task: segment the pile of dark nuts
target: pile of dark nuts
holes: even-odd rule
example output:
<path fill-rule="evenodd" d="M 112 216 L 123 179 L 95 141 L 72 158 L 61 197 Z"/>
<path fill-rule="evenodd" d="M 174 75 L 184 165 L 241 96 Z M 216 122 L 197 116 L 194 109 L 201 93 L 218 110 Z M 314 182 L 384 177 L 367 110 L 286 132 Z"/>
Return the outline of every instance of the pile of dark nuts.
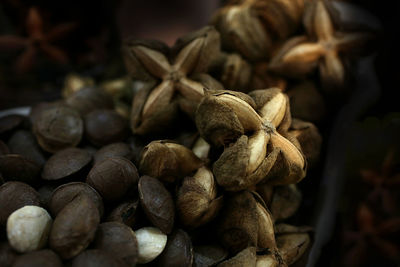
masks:
<path fill-rule="evenodd" d="M 328 1 L 310 0 L 289 2 L 277 0 L 251 0 L 245 1 L 231 1 L 214 16 L 212 24 L 180 38 L 172 48 L 158 41 L 127 40 L 122 48 L 129 78 L 124 77 L 122 87 L 116 82 L 103 83 L 99 86 L 85 84 L 88 78 L 68 77 L 62 100 L 37 104 L 31 108 L 29 116 L 11 115 L 0 118 L 0 266 L 131 266 L 148 264 L 158 266 L 283 266 L 303 263 L 312 242 L 311 227 L 290 225 L 284 222 L 297 212 L 303 196 L 296 185 L 318 161 L 321 145 L 321 137 L 314 123 L 323 119 L 323 97 L 317 88 L 333 81 L 330 85 L 343 86 L 347 80 L 345 65 L 335 57 L 340 52 L 331 49 L 353 47 L 345 42 L 362 43 L 369 35 L 356 33 L 340 43 L 334 28 L 334 9 Z M 306 35 L 300 38 L 289 39 L 301 29 L 302 19 L 305 23 Z M 121 87 L 132 95 L 128 102 L 120 103 L 125 98 Z M 309 75 L 318 68 L 321 80 Z M 280 24 L 274 18 L 288 18 Z"/>

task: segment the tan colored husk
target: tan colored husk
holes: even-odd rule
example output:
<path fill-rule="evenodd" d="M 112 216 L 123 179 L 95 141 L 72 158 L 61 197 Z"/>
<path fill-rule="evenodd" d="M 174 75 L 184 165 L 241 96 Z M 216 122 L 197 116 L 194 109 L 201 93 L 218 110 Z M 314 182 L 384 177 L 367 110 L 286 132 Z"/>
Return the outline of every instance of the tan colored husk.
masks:
<path fill-rule="evenodd" d="M 279 186 L 274 187 L 274 191 L 270 205 L 269 205 L 272 216 L 275 221 L 283 220 L 288 218 L 294 215 L 297 211 L 300 206 L 302 198 L 302 195 L 295 184 L 289 184 L 291 185 Z"/>
<path fill-rule="evenodd" d="M 257 255 L 257 258 L 256 267 L 278 267 L 279 265 L 279 263 L 272 254 L 267 254 L 269 255 Z"/>
<path fill-rule="evenodd" d="M 249 247 L 245 249 L 236 254 L 235 256 L 217 265 L 219 267 L 255 267 L 256 265 L 257 258 L 256 253 L 256 248 L 254 247 Z"/>
<path fill-rule="evenodd" d="M 179 217 L 183 224 L 191 228 L 194 228 L 204 224 L 212 220 L 217 214 L 222 206 L 223 201 L 223 197 L 221 196 L 217 198 L 217 190 L 215 181 L 212 173 L 207 167 L 200 167 L 193 177 L 185 177 L 179 190 L 176 202 L 176 205 Z"/>
<path fill-rule="evenodd" d="M 222 245 L 228 249 L 232 253 L 236 253 L 248 247 L 257 245 L 257 239 L 259 226 L 258 219 L 258 214 L 256 208 L 256 201 L 253 196 L 249 191 L 241 191 L 229 197 L 225 198 L 225 204 L 220 214 L 219 219 L 220 219 L 217 230 L 219 239 Z"/>
<path fill-rule="evenodd" d="M 139 166 L 139 169 L 142 174 L 157 178 L 167 182 L 173 182 L 190 174 L 199 168 L 204 164 L 201 160 L 194 155 L 192 151 L 184 146 L 166 141 L 162 140 L 153 141 L 143 149 Z"/>

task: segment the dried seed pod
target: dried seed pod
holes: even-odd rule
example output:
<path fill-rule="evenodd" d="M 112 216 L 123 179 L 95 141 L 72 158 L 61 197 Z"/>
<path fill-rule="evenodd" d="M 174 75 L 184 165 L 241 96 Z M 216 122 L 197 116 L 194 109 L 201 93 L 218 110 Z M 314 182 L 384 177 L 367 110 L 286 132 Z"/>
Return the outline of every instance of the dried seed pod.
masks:
<path fill-rule="evenodd" d="M 214 266 L 224 260 L 228 255 L 228 251 L 217 245 L 205 245 L 201 246 L 195 246 L 194 249 L 194 261 L 193 266 L 198 267 L 209 267 Z"/>
<path fill-rule="evenodd" d="M 282 224 L 276 226 L 276 240 L 281 257 L 285 261 L 287 265 L 290 265 L 297 261 L 305 252 L 310 245 L 311 242 L 309 234 L 307 232 L 310 230 L 307 228 L 303 229 L 298 227 Z"/>
<path fill-rule="evenodd" d="M 188 234 L 180 229 L 176 229 L 169 237 L 166 246 L 162 253 L 160 255 L 157 262 L 159 266 L 192 266 L 193 262 L 193 249 L 191 240 Z"/>
<path fill-rule="evenodd" d="M 192 117 L 196 104 L 202 99 L 204 84 L 188 77 L 192 74 L 206 72 L 213 59 L 216 58 L 219 52 L 219 34 L 212 26 L 207 26 L 197 31 L 189 34 L 179 39 L 171 50 L 172 60 L 168 58 L 168 49 L 164 44 L 139 41 L 128 41 L 125 46 L 125 56 L 127 68 L 133 77 L 148 82 L 135 96 L 132 104 L 131 127 L 135 134 L 142 134 L 158 132 L 166 126 L 176 120 L 177 108 L 178 103 L 188 115 Z"/>
<path fill-rule="evenodd" d="M 252 77 L 252 66 L 238 54 L 233 53 L 231 54 L 227 54 L 221 67 L 221 74 L 220 79 L 225 88 L 232 90 L 239 91 L 247 91 L 250 89 L 248 88 Z"/>
<path fill-rule="evenodd" d="M 75 110 L 66 106 L 56 105 L 48 108 L 39 113 L 37 119 L 34 120 L 33 128 L 36 138 L 40 146 L 45 150 L 51 153 L 54 153 L 65 148 L 76 146 L 81 140 L 83 132 L 83 122 L 78 112 Z"/>
<path fill-rule="evenodd" d="M 189 227 L 197 227 L 211 221 L 217 214 L 222 206 L 223 198 L 222 196 L 217 198 L 217 190 L 215 181 L 212 173 L 207 167 L 200 167 L 193 177 L 185 177 L 181 187 L 179 190 L 176 202 L 178 215 L 183 224 Z"/>
<path fill-rule="evenodd" d="M 128 266 L 136 266 L 138 255 L 138 243 L 135 234 L 132 229 L 125 225 L 121 223 L 115 222 L 108 222 L 100 224 L 96 233 L 96 236 L 93 242 L 93 247 L 96 249 L 100 249 L 109 253 L 115 257 L 121 260 Z"/>
<path fill-rule="evenodd" d="M 83 172 L 86 166 L 88 166 L 91 161 L 92 157 L 86 150 L 78 148 L 67 148 L 57 152 L 51 156 L 45 164 L 42 171 L 41 177 L 46 180 L 56 180 L 70 178 L 77 175 L 81 172 Z M 86 173 L 83 173 L 84 176 Z"/>
<path fill-rule="evenodd" d="M 304 154 L 310 167 L 314 166 L 318 162 L 321 150 L 322 142 L 322 138 L 319 132 L 317 127 L 313 124 L 309 122 L 302 121 L 298 119 L 294 119 L 289 130 L 289 134 L 293 135 L 299 142 L 301 146 L 302 151 Z"/>
<path fill-rule="evenodd" d="M 46 244 L 52 223 L 52 219 L 45 209 L 37 206 L 33 206 L 27 205 L 15 211 L 8 217 L 7 224 L 7 238 L 13 248 L 17 251 L 21 253 L 29 252 L 43 248 Z"/>
<path fill-rule="evenodd" d="M 286 219 L 290 217 L 295 214 L 301 204 L 302 196 L 301 192 L 297 188 L 296 184 L 290 184 L 292 185 L 278 186 L 274 187 L 274 191 L 273 196 L 271 202 L 269 206 L 273 217 L 275 221 Z"/>
<path fill-rule="evenodd" d="M 99 194 L 103 197 L 104 201 L 109 202 L 120 200 L 129 190 L 131 188 L 137 185 L 139 178 L 137 170 L 134 164 L 130 161 L 124 158 L 118 157 L 120 158 L 114 157 L 116 158 L 107 158 L 100 162 L 94 165 L 90 171 L 87 177 L 86 182 L 99 192 Z"/>
<path fill-rule="evenodd" d="M 52 215 L 56 217 L 63 208 L 72 201 L 80 194 L 84 194 L 90 198 L 96 206 L 99 212 L 101 218 L 104 212 L 103 202 L 101 197 L 97 191 L 86 183 L 78 182 L 72 182 L 65 184 L 59 186 L 53 191 L 48 204 L 49 210 Z"/>
<path fill-rule="evenodd" d="M 216 146 L 222 146 L 240 137 L 246 132 L 256 131 L 261 129 L 263 122 L 260 116 L 254 111 L 255 104 L 253 100 L 246 95 L 231 91 L 219 91 L 215 92 L 206 92 L 206 95 L 200 103 L 196 112 L 196 125 L 202 138 L 203 138 L 209 143 Z"/>
<path fill-rule="evenodd" d="M 167 242 L 167 235 L 163 234 L 158 228 L 152 227 L 144 227 L 135 231 L 138 243 L 138 254 L 139 252 L 138 263 L 143 264 L 148 263 L 152 261 L 161 254 L 165 247 Z"/>
<path fill-rule="evenodd" d="M 259 230 L 258 215 L 256 208 L 256 201 L 251 193 L 247 191 L 243 191 L 236 193 L 226 200 L 226 204 L 220 215 L 220 220 L 218 228 L 218 233 L 221 244 L 228 249 L 232 253 L 236 253 L 248 247 L 255 246 L 257 245 L 257 238 Z"/>
<path fill-rule="evenodd" d="M 247 4 L 241 5 L 234 5 L 221 8 L 212 18 L 211 22 L 218 30 L 221 34 L 222 46 L 228 50 L 235 50 L 249 60 L 254 61 L 267 58 L 271 47 L 271 40 L 269 36 L 265 31 L 260 21 L 251 6 Z"/>
<path fill-rule="evenodd" d="M 95 249 L 88 249 L 79 254 L 79 255 L 72 260 L 72 267 L 123 267 L 126 265 L 121 260 L 117 259 L 112 255 L 106 252 L 106 251 Z"/>
<path fill-rule="evenodd" d="M 21 256 L 17 257 L 13 265 L 15 267 L 24 267 L 28 266 L 33 267 L 62 267 L 63 265 L 61 259 L 52 250 L 48 249 L 44 249 L 44 250 L 35 251 L 21 255 Z"/>
<path fill-rule="evenodd" d="M 256 267 L 276 267 L 281 266 L 280 264 L 275 258 L 272 254 L 267 254 L 269 255 L 257 255 Z"/>
<path fill-rule="evenodd" d="M 33 184 L 39 179 L 37 179 L 40 173 L 40 166 L 35 162 L 28 159 L 21 155 L 15 154 L 8 154 L 6 155 L 0 155 L 0 171 L 5 181 L 19 181 L 31 184 Z"/>
<path fill-rule="evenodd" d="M 266 205 L 269 206 L 273 196 L 274 188 L 273 186 L 266 184 L 258 184 L 256 187 L 256 191 L 260 196 L 263 200 Z"/>
<path fill-rule="evenodd" d="M 86 136 L 91 143 L 97 146 L 103 146 L 111 143 L 123 141 L 128 135 L 128 124 L 125 118 L 124 118 L 115 111 L 111 110 L 100 109 L 92 111 L 85 116 L 85 132 Z"/>
<path fill-rule="evenodd" d="M 128 144 L 120 142 L 116 143 L 113 143 L 105 146 L 98 150 L 94 155 L 94 164 L 95 164 L 103 160 L 108 157 L 122 157 L 128 159 L 128 160 L 132 160 L 133 156 L 131 149 Z"/>
<path fill-rule="evenodd" d="M 119 204 L 112 210 L 108 216 L 107 215 L 106 221 L 110 222 L 113 221 L 122 223 L 132 228 L 133 228 L 137 220 L 137 210 L 139 202 L 139 200 L 134 200 L 136 201 L 129 201 L 123 202 Z"/>
<path fill-rule="evenodd" d="M 175 213 L 175 209 L 171 194 L 166 189 L 162 183 L 158 179 L 148 176 L 142 176 L 139 181 L 138 187 L 139 195 L 140 202 L 142 207 L 145 212 L 148 219 L 158 228 L 164 233 L 169 234 L 172 230 L 174 223 Z"/>
<path fill-rule="evenodd" d="M 19 154 L 41 166 L 45 163 L 46 159 L 39 147 L 39 146 L 34 136 L 31 132 L 24 130 L 19 130 L 14 133 L 11 137 L 8 142 L 8 146 L 12 154 Z"/>
<path fill-rule="evenodd" d="M 305 81 L 290 88 L 287 93 L 290 99 L 290 107 L 291 113 L 293 117 L 307 121 L 315 122 L 320 121 L 325 117 L 326 112 L 325 101 L 322 95 L 319 91 L 314 82 L 310 81 Z"/>
<path fill-rule="evenodd" d="M 249 247 L 244 249 L 238 253 L 233 257 L 217 265 L 219 267 L 232 267 L 253 266 L 255 267 L 256 265 L 257 258 L 256 253 L 256 247 Z"/>
<path fill-rule="evenodd" d="M 95 87 L 85 87 L 75 92 L 66 98 L 65 101 L 67 105 L 75 109 L 83 116 L 97 109 L 112 109 L 114 105 L 113 104 L 113 100 L 111 95 L 107 94 L 103 89 Z"/>
<path fill-rule="evenodd" d="M 248 94 L 253 98 L 255 102 L 257 107 L 256 109 L 263 119 L 265 121 L 269 122 L 276 128 L 278 132 L 283 133 L 287 131 L 291 124 L 291 115 L 290 110 L 289 99 L 287 95 L 282 92 L 280 88 L 269 88 L 271 89 L 257 90 L 253 91 Z"/>
<path fill-rule="evenodd" d="M 264 179 L 275 162 L 277 154 L 273 151 L 267 155 L 267 145 L 269 141 L 269 135 L 262 130 L 257 132 L 249 138 L 245 134 L 229 147 L 225 148 L 219 159 L 213 164 L 213 169 L 218 185 L 222 186 L 225 190 L 232 191 L 237 191 L 252 187 Z"/>
<path fill-rule="evenodd" d="M 257 193 L 253 192 L 253 196 L 256 201 L 256 207 L 255 207 L 258 219 L 258 223 L 257 246 L 259 248 L 267 248 L 273 253 L 277 253 L 277 248 L 275 239 L 274 230 L 273 220 L 271 215 L 266 205 L 262 199 Z"/>
<path fill-rule="evenodd" d="M 94 202 L 85 194 L 79 194 L 59 212 L 55 219 L 50 233 L 49 240 L 50 248 L 64 259 L 69 259 L 74 257 L 87 248 L 91 241 L 94 239 L 96 231 L 100 221 L 100 218 L 98 210 Z"/>
<path fill-rule="evenodd" d="M 203 162 L 189 149 L 181 145 L 162 140 L 158 141 L 153 141 L 143 149 L 140 162 L 140 173 L 157 178 L 167 182 L 173 182 L 186 176 L 189 175 L 203 165 Z"/>
<path fill-rule="evenodd" d="M 1 205 L 0 214 L 0 225 L 5 225 L 10 214 L 16 210 L 23 207 L 27 205 L 31 205 L 40 206 L 40 198 L 38 193 L 35 189 L 28 185 L 24 183 L 18 182 L 7 182 L 0 186 L 0 201 Z"/>

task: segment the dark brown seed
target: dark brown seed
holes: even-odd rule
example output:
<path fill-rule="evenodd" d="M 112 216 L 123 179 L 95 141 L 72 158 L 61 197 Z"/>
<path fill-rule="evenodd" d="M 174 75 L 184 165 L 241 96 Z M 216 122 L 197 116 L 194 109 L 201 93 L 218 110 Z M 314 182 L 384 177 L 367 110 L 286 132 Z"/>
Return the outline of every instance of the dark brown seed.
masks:
<path fill-rule="evenodd" d="M 30 113 L 29 115 L 29 119 L 31 123 L 33 126 L 40 116 L 40 115 L 44 110 L 55 107 L 62 106 L 66 106 L 66 104 L 61 100 L 57 101 L 51 102 L 41 102 L 31 107 Z"/>
<path fill-rule="evenodd" d="M 73 259 L 72 263 L 72 267 L 122 267 L 126 266 L 125 264 L 108 253 L 104 251 L 96 249 L 91 249 L 83 252 Z"/>
<path fill-rule="evenodd" d="M 94 164 L 95 164 L 103 160 L 108 157 L 121 157 L 125 158 L 129 160 L 132 160 L 133 156 L 132 152 L 128 144 L 120 142 L 118 143 L 114 143 L 103 147 L 97 151 L 94 155 Z"/>
<path fill-rule="evenodd" d="M 221 247 L 217 245 L 205 245 L 203 246 L 195 246 L 194 249 L 194 266 L 197 267 L 209 267 L 214 266 L 228 257 L 228 251 Z"/>
<path fill-rule="evenodd" d="M 158 259 L 158 266 L 171 266 L 179 267 L 192 266 L 193 262 L 193 249 L 191 240 L 187 233 L 180 229 L 176 229 L 169 237 L 168 235 L 168 240 L 166 246 L 163 251 L 160 255 Z"/>
<path fill-rule="evenodd" d="M 134 227 L 135 224 L 137 220 L 137 210 L 139 202 L 138 200 L 134 201 L 130 201 L 124 202 L 115 207 L 111 212 L 107 218 L 106 221 L 114 221 L 122 223 L 130 227 Z"/>
<path fill-rule="evenodd" d="M 125 118 L 120 115 L 114 110 L 96 110 L 91 112 L 85 116 L 85 130 L 86 136 L 91 143 L 98 146 L 102 146 L 116 142 L 123 141 L 128 135 L 128 123 Z"/>
<path fill-rule="evenodd" d="M 3 242 L 1 243 L 0 244 L 0 266 L 5 267 L 11 267 L 18 255 L 17 254 L 12 248 L 8 242 Z"/>
<path fill-rule="evenodd" d="M 56 188 L 53 192 L 49 201 L 48 208 L 53 217 L 56 217 L 61 210 L 76 197 L 80 194 L 84 194 L 88 196 L 94 203 L 99 211 L 100 217 L 103 215 L 104 211 L 103 202 L 101 197 L 97 191 L 93 188 L 87 184 L 82 182 L 73 182 L 64 184 Z"/>
<path fill-rule="evenodd" d="M 44 166 L 41 175 L 43 179 L 48 180 L 56 180 L 65 178 L 69 178 L 77 173 L 90 163 L 91 159 L 91 155 L 85 150 L 77 148 L 66 148 L 66 149 L 59 151 L 50 157 Z"/>
<path fill-rule="evenodd" d="M 94 165 L 87 177 L 86 182 L 98 191 L 105 201 L 111 201 L 109 202 L 120 200 L 128 191 L 131 187 L 136 186 L 139 179 L 138 173 L 136 168 L 134 164 L 130 161 L 124 158 L 106 158 L 106 159 Z"/>
<path fill-rule="evenodd" d="M 0 214 L 0 225 L 5 225 L 8 217 L 11 213 L 18 209 L 27 205 L 33 205 L 40 206 L 40 198 L 38 193 L 35 189 L 28 185 L 24 183 L 18 182 L 7 182 L 0 186 L 0 201 L 1 205 Z"/>
<path fill-rule="evenodd" d="M 33 125 L 33 129 L 39 144 L 43 149 L 51 153 L 54 153 L 65 148 L 76 146 L 81 140 L 83 132 L 83 122 L 78 112 L 71 108 L 63 106 L 55 106 L 43 110 L 38 116 Z"/>
<path fill-rule="evenodd" d="M 61 259 L 53 251 L 49 249 L 45 249 L 24 254 L 18 257 L 15 261 L 13 265 L 13 267 L 61 267 L 63 266 Z"/>
<path fill-rule="evenodd" d="M 98 210 L 94 202 L 85 194 L 80 194 L 61 210 L 55 219 L 50 233 L 49 240 L 50 248 L 64 259 L 69 259 L 74 257 L 87 248 L 91 241 L 94 239 L 96 231 L 100 221 L 100 218 Z"/>
<path fill-rule="evenodd" d="M 0 140 L 0 155 L 2 155 L 9 154 L 10 152 L 9 148 L 8 147 L 4 142 Z"/>
<path fill-rule="evenodd" d="M 19 130 L 14 133 L 11 137 L 8 142 L 8 146 L 12 154 L 19 154 L 32 161 L 36 163 L 42 167 L 46 160 L 44 155 L 39 146 L 34 136 L 31 132 L 24 130 Z"/>
<path fill-rule="evenodd" d="M 174 205 L 171 194 L 169 192 L 159 180 L 148 176 L 142 176 L 139 181 L 138 189 L 139 193 L 139 197 L 141 205 L 146 215 L 153 225 L 160 229 L 163 233 L 168 234 L 171 232 L 174 224 L 175 210 Z"/>
<path fill-rule="evenodd" d="M 40 170 L 40 166 L 34 162 L 28 159 L 23 156 L 16 154 L 9 154 L 5 155 L 0 155 L 0 171 L 5 181 L 19 181 L 27 183 L 32 184 L 36 181 L 39 176 Z"/>
<path fill-rule="evenodd" d="M 80 114 L 84 115 L 96 109 L 113 109 L 113 104 L 112 97 L 106 93 L 103 89 L 94 87 L 87 87 L 79 90 L 75 92 L 70 96 L 66 100 L 66 104 L 77 110 Z"/>
<path fill-rule="evenodd" d="M 26 117 L 21 115 L 13 114 L 9 115 L 7 115 L 0 118 L 0 136 L 4 136 L 9 134 L 14 130 L 23 125 L 26 119 Z"/>
<path fill-rule="evenodd" d="M 109 253 L 115 257 L 125 262 L 127 266 L 135 266 L 138 258 L 138 244 L 135 233 L 133 232 L 131 228 L 121 223 L 115 222 L 107 222 L 99 225 L 93 244 L 94 248 L 103 250 Z"/>

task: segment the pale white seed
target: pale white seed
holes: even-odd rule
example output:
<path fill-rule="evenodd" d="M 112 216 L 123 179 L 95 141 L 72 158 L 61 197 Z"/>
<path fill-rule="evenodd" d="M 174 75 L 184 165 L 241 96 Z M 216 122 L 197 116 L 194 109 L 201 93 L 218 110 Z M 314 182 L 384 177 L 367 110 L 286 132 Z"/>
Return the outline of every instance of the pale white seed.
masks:
<path fill-rule="evenodd" d="M 167 242 L 167 235 L 163 234 L 158 228 L 152 227 L 144 227 L 135 231 L 136 236 L 138 243 L 138 264 L 144 264 L 150 262 L 156 258 L 157 256 L 161 254 L 165 247 Z"/>

